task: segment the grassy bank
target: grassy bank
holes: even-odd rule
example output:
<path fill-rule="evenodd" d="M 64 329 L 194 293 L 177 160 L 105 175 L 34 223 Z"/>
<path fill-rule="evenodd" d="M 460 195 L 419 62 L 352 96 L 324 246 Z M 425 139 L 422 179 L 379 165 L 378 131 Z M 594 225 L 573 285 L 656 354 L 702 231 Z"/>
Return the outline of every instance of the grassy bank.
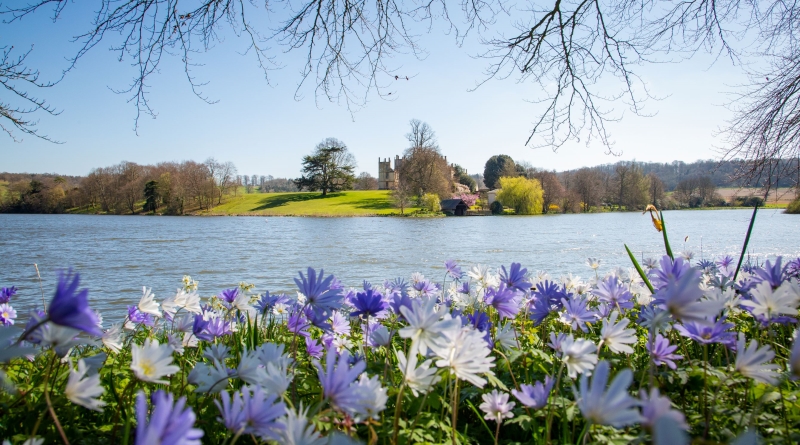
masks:
<path fill-rule="evenodd" d="M 323 197 L 319 192 L 273 193 L 262 193 L 246 194 L 235 197 L 207 212 L 197 213 L 204 215 L 254 215 L 277 216 L 360 216 L 391 215 L 400 214 L 400 210 L 393 206 L 389 191 L 383 190 L 371 190 L 369 191 L 348 191 L 331 193 Z M 406 208 L 406 214 L 418 210 L 417 208 Z"/>

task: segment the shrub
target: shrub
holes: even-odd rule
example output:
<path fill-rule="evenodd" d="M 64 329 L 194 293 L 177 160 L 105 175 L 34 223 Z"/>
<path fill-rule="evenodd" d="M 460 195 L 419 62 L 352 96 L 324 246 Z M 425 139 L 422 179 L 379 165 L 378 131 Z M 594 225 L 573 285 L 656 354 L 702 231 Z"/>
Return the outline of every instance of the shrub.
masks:
<path fill-rule="evenodd" d="M 498 200 L 496 200 L 491 203 L 490 208 L 491 213 L 495 215 L 502 214 L 503 214 L 503 207 L 502 203 Z"/>
<path fill-rule="evenodd" d="M 420 198 L 421 206 L 424 210 L 431 212 L 437 212 L 441 211 L 441 205 L 439 197 L 437 194 L 430 193 L 426 193 Z"/>
<path fill-rule="evenodd" d="M 800 198 L 798 198 L 791 202 L 785 211 L 785 213 L 792 214 L 800 214 Z"/>

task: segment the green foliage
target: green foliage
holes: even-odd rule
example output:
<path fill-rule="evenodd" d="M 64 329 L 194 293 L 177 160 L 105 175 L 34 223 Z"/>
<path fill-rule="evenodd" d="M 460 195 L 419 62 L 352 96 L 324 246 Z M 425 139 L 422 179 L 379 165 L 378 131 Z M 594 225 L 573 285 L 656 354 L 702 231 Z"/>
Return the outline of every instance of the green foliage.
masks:
<path fill-rule="evenodd" d="M 354 172 L 356 165 L 354 158 L 344 143 L 334 138 L 328 138 L 317 145 L 312 155 L 306 155 L 303 159 L 303 175 L 294 181 L 299 190 L 321 191 L 324 197 L 329 192 L 333 192 L 352 189 L 355 178 Z"/>
<path fill-rule="evenodd" d="M 504 211 L 503 205 L 500 201 L 496 199 L 497 200 L 493 201 L 489 207 L 492 214 L 497 215 L 503 214 L 503 209 Z"/>
<path fill-rule="evenodd" d="M 498 182 L 500 178 L 505 176 L 512 177 L 517 175 L 516 167 L 512 158 L 507 155 L 494 155 L 486 162 L 484 170 L 484 183 L 488 189 L 494 189 L 500 187 Z"/>
<path fill-rule="evenodd" d="M 426 193 L 420 197 L 420 206 L 425 210 L 429 212 L 441 212 L 441 200 L 437 194 L 430 193 Z"/>
<path fill-rule="evenodd" d="M 496 198 L 501 201 L 504 205 L 513 208 L 518 215 L 530 215 L 542 213 L 543 191 L 539 181 L 535 179 L 528 179 L 524 177 L 503 177 L 498 181 L 501 189 Z"/>
<path fill-rule="evenodd" d="M 144 211 L 149 212 L 155 212 L 158 208 L 160 203 L 159 186 L 157 181 L 152 180 L 145 183 L 144 194 L 145 200 Z"/>

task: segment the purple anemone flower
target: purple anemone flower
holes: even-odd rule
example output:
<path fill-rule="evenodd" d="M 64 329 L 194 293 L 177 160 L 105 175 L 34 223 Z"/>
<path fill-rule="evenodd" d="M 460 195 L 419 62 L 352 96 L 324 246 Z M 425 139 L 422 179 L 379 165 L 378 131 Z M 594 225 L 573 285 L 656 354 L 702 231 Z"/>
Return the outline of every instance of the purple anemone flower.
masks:
<path fill-rule="evenodd" d="M 796 278 L 800 279 L 800 258 L 797 258 L 787 263 L 784 272 L 787 278 Z"/>
<path fill-rule="evenodd" d="M 393 312 L 397 315 L 399 320 L 405 320 L 400 310 L 401 307 L 405 307 L 409 310 L 412 310 L 412 300 L 408 294 L 402 294 L 394 293 L 389 302 L 389 305 Z"/>
<path fill-rule="evenodd" d="M 403 277 L 399 277 L 392 281 L 388 281 L 388 280 L 384 282 L 384 288 L 390 293 L 396 294 L 407 295 L 408 291 L 408 284 Z"/>
<path fill-rule="evenodd" d="M 718 259 L 715 263 L 719 271 L 727 277 L 731 277 L 735 269 L 735 260 L 731 255 L 727 255 Z"/>
<path fill-rule="evenodd" d="M 431 296 L 435 295 L 435 294 L 438 289 L 436 285 L 427 280 L 421 280 L 421 281 L 414 283 L 412 287 L 418 292 L 420 296 Z"/>
<path fill-rule="evenodd" d="M 544 299 L 548 306 L 556 306 L 559 310 L 562 304 L 561 299 L 567 297 L 566 291 L 565 293 L 559 284 L 550 280 L 546 280 L 537 284 L 535 289 L 532 293 L 533 296 L 540 299 Z"/>
<path fill-rule="evenodd" d="M 149 313 L 144 313 L 140 311 L 136 305 L 128 306 L 128 320 L 135 324 L 143 324 L 150 327 L 154 326 L 154 321 Z"/>
<path fill-rule="evenodd" d="M 554 384 L 554 380 L 549 375 L 545 377 L 544 383 L 540 382 L 537 382 L 533 385 L 524 384 L 520 386 L 520 391 L 514 390 L 510 391 L 524 406 L 536 410 L 541 409 L 546 406 L 548 398 Z"/>
<path fill-rule="evenodd" d="M 632 301 L 633 296 L 626 287 L 620 282 L 616 276 L 612 276 L 598 284 L 597 289 L 593 290 L 593 293 L 597 296 L 600 301 L 608 303 L 611 307 L 622 309 L 631 309 L 635 306 Z"/>
<path fill-rule="evenodd" d="M 312 357 L 317 359 L 321 359 L 324 351 L 323 345 L 307 336 L 305 340 L 306 348 L 306 352 Z"/>
<path fill-rule="evenodd" d="M 205 330 L 206 333 L 215 338 L 216 338 L 231 334 L 233 331 L 230 323 L 221 318 L 213 318 L 209 320 Z"/>
<path fill-rule="evenodd" d="M 208 341 L 212 341 L 213 337 L 206 330 L 209 322 L 204 319 L 202 315 L 198 314 L 194 316 L 192 331 L 194 336 L 198 339 Z"/>
<path fill-rule="evenodd" d="M 466 282 L 462 282 L 460 286 L 456 291 L 462 294 L 469 295 L 470 293 L 470 286 L 468 281 L 464 281 Z"/>
<path fill-rule="evenodd" d="M 475 329 L 479 331 L 484 332 L 491 329 L 492 324 L 488 315 L 485 312 L 479 311 L 472 314 L 466 315 L 468 323 L 472 325 Z"/>
<path fill-rule="evenodd" d="M 526 279 L 527 269 L 525 268 L 521 268 L 521 263 L 511 263 L 510 270 L 506 271 L 505 266 L 501 266 L 500 276 L 501 282 L 506 284 L 507 287 L 516 289 L 522 292 L 527 292 L 531 287 L 531 283 Z"/>
<path fill-rule="evenodd" d="M 306 276 L 299 272 L 300 279 L 296 278 L 294 280 L 300 291 L 307 299 L 307 305 L 322 318 L 329 318 L 333 310 L 340 308 L 342 303 L 341 288 L 333 288 L 332 283 L 334 280 L 334 276 L 330 275 L 325 279 L 324 272 L 322 268 L 317 276 L 315 269 L 308 267 Z"/>
<path fill-rule="evenodd" d="M 534 326 L 539 326 L 544 320 L 551 312 L 551 308 L 546 299 L 534 297 L 529 304 L 529 318 L 534 322 Z"/>
<path fill-rule="evenodd" d="M 365 369 L 367 365 L 362 361 L 358 359 L 351 368 L 350 361 L 351 357 L 347 350 L 343 350 L 337 360 L 335 348 L 331 348 L 327 350 L 325 370 L 319 362 L 315 363 L 318 369 L 318 377 L 322 387 L 324 397 L 330 401 L 337 408 L 343 410 L 357 403 L 357 399 L 361 396 L 358 391 L 352 391 L 350 386 Z"/>
<path fill-rule="evenodd" d="M 580 328 L 584 332 L 588 331 L 586 324 L 595 321 L 595 316 L 593 312 L 587 308 L 587 301 L 581 297 L 576 297 L 568 299 L 562 299 L 562 302 L 566 311 L 562 316 L 562 319 L 570 325 L 573 330 Z"/>
<path fill-rule="evenodd" d="M 694 322 L 684 322 L 683 325 L 676 324 L 675 329 L 683 336 L 696 341 L 701 344 L 706 344 L 717 343 L 728 344 L 736 341 L 735 333 L 729 332 L 729 329 L 733 328 L 735 324 L 729 323 L 724 323 L 724 317 L 718 320 L 712 325 Z"/>
<path fill-rule="evenodd" d="M 350 313 L 350 317 L 358 317 L 362 316 L 371 317 L 376 317 L 383 314 L 389 305 L 384 300 L 382 295 L 372 289 L 368 289 L 364 292 L 358 292 L 355 297 L 351 302 L 356 310 Z"/>
<path fill-rule="evenodd" d="M 670 345 L 669 341 L 660 334 L 658 334 L 652 345 L 649 340 L 646 344 L 646 349 L 650 352 L 653 362 L 657 367 L 663 364 L 667 365 L 670 369 L 675 370 L 676 366 L 673 360 L 678 360 L 683 358 L 683 356 L 674 353 L 678 346 L 676 345 Z"/>
<path fill-rule="evenodd" d="M 46 318 L 46 314 L 43 310 L 32 310 L 24 331 L 26 334 L 25 340 L 30 343 L 37 344 L 41 343 L 42 325 L 41 327 L 40 322 Z M 40 325 L 38 328 L 34 328 L 38 325 Z"/>
<path fill-rule="evenodd" d="M 455 260 L 448 260 L 444 263 L 447 274 L 455 280 L 459 280 L 463 277 L 463 273 L 460 267 Z"/>
<path fill-rule="evenodd" d="M 302 313 L 297 313 L 290 316 L 287 322 L 287 327 L 292 334 L 299 335 L 305 337 L 309 337 L 308 328 L 310 327 L 310 323 Z"/>
<path fill-rule="evenodd" d="M 239 293 L 239 288 L 233 288 L 227 289 L 222 291 L 218 296 L 218 297 L 222 302 L 227 303 L 227 307 L 234 302 Z"/>
<path fill-rule="evenodd" d="M 654 268 L 649 271 L 651 284 L 657 289 L 665 286 L 671 281 L 669 280 L 678 281 L 687 272 L 691 270 L 690 264 L 679 257 L 673 261 L 669 256 L 664 255 L 659 262 L 660 267 Z"/>
<path fill-rule="evenodd" d="M 137 420 L 135 445 L 171 444 L 182 445 L 201 445 L 200 439 L 203 435 L 203 430 L 193 428 L 196 416 L 190 407 L 185 407 L 186 398 L 182 397 L 175 401 L 173 395 L 158 389 L 152 396 L 153 407 L 150 419 L 147 419 L 147 402 L 143 391 L 138 392 L 136 402 L 136 416 Z"/>
<path fill-rule="evenodd" d="M 305 307 L 304 313 L 307 320 L 310 324 L 324 331 L 329 331 L 332 329 L 332 325 L 329 322 L 330 317 L 328 317 L 326 312 L 320 313 L 315 312 L 311 307 Z"/>
<path fill-rule="evenodd" d="M 17 291 L 17 287 L 13 286 L 9 288 L 3 287 L 0 291 L 0 304 L 4 304 L 9 302 L 12 296 L 16 295 Z"/>
<path fill-rule="evenodd" d="M 784 267 L 782 267 L 782 257 L 778 256 L 773 265 L 768 259 L 763 267 L 754 270 L 754 277 L 751 278 L 754 283 L 759 283 L 765 281 L 769 282 L 774 289 L 780 286 L 784 277 Z"/>
<path fill-rule="evenodd" d="M 275 307 L 276 304 L 283 304 L 288 305 L 291 301 L 287 295 L 283 294 L 271 295 L 268 291 L 263 294 L 257 302 L 255 306 L 259 311 L 259 312 L 263 314 Z"/>
<path fill-rule="evenodd" d="M 502 282 L 498 288 L 491 288 L 487 291 L 484 301 L 495 308 L 502 319 L 515 317 L 518 313 L 520 309 L 520 301 L 521 299 L 519 293 L 513 288 L 506 287 L 506 283 Z"/>
<path fill-rule="evenodd" d="M 81 280 L 77 272 L 73 277 L 71 271 L 60 273 L 56 291 L 47 311 L 49 320 L 58 325 L 74 328 L 96 336 L 101 336 L 102 332 L 97 325 L 99 320 L 95 312 L 90 309 L 88 302 L 88 289 L 77 290 Z"/>

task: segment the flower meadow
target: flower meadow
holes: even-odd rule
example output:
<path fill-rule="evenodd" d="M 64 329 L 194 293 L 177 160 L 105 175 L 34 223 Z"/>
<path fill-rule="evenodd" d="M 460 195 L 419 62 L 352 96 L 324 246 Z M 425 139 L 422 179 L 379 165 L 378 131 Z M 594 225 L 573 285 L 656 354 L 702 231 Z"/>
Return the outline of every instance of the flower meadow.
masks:
<path fill-rule="evenodd" d="M 496 268 L 445 263 L 440 277 L 411 276 L 349 287 L 324 271 L 311 268 L 298 273 L 293 295 L 260 292 L 247 282 L 206 297 L 200 295 L 198 283 L 186 276 L 177 291 L 159 299 L 148 287 L 117 324 L 93 310 L 78 273 L 62 271 L 50 303 L 24 318 L 13 309 L 17 288 L 3 288 L 0 297 L 0 436 L 6 443 L 147 444 L 379 444 L 440 443 L 444 444 L 705 443 L 800 443 L 800 343 L 797 330 L 800 301 L 800 259 L 776 258 L 758 266 L 730 257 L 696 260 L 692 254 L 672 255 L 665 233 L 666 255 L 621 267 L 602 273 L 602 259 L 587 259 L 588 278 L 552 275 L 513 263 Z"/>

